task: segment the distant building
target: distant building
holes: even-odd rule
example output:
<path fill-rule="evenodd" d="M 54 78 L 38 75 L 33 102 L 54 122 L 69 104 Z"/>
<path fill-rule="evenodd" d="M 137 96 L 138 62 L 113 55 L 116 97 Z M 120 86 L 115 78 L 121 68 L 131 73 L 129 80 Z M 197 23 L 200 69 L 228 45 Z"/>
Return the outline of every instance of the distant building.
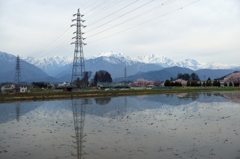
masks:
<path fill-rule="evenodd" d="M 1 87 L 1 92 L 5 93 L 9 93 L 16 92 L 15 85 L 16 84 L 6 84 Z"/>
<path fill-rule="evenodd" d="M 20 85 L 18 90 L 20 90 L 16 92 L 27 92 L 28 91 L 28 87 L 23 85 L 21 85 L 21 87 Z"/>
<path fill-rule="evenodd" d="M 111 82 L 97 82 L 97 85 L 98 89 L 112 88 L 116 86 L 116 84 Z"/>
<path fill-rule="evenodd" d="M 6 83 L 8 84 L 3 84 L 0 88 L 1 88 L 1 92 L 5 93 L 20 92 L 27 92 L 28 90 L 28 89 L 27 85 L 21 85 L 17 87 L 15 84 L 11 83 Z"/>
<path fill-rule="evenodd" d="M 68 82 L 64 82 L 59 84 L 58 83 L 58 87 L 66 87 L 70 86 L 70 83 Z"/>

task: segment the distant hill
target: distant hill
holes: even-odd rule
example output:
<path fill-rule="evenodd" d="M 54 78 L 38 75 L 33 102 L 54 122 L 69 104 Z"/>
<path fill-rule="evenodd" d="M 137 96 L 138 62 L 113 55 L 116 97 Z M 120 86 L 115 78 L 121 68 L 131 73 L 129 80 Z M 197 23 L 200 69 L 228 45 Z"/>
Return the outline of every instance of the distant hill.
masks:
<path fill-rule="evenodd" d="M 0 52 L 0 82 L 13 82 L 14 80 L 15 72 L 16 60 L 16 56 L 2 52 Z M 46 73 L 37 67 L 33 65 L 21 60 L 21 64 L 20 62 L 21 68 L 21 77 L 22 81 L 26 81 L 32 79 L 36 79 L 50 77 Z"/>
<path fill-rule="evenodd" d="M 146 64 L 142 62 L 137 62 L 132 60 L 127 57 L 122 55 L 123 54 L 117 54 L 119 55 L 109 56 L 103 56 L 95 57 L 85 60 L 85 67 L 86 71 L 91 71 L 94 73 L 97 71 L 101 70 L 105 70 L 109 72 L 111 74 L 112 78 L 120 77 L 124 75 L 124 69 L 126 66 L 127 70 L 127 73 L 130 75 L 137 73 L 135 72 L 143 71 L 158 70 L 163 68 L 162 66 L 154 64 Z M 71 75 L 72 69 L 72 64 L 68 64 L 62 69 L 65 69 L 54 77 L 57 77 L 58 78 L 70 73 Z"/>
<path fill-rule="evenodd" d="M 51 76 L 55 76 L 61 72 L 65 69 L 67 69 L 64 67 L 68 67 L 69 64 L 72 65 L 73 58 L 58 56 L 50 56 L 52 57 L 37 58 L 32 57 L 28 57 L 24 59 L 23 60 L 36 66 L 42 70 L 46 73 Z"/>
<path fill-rule="evenodd" d="M 202 80 L 206 79 L 209 77 L 212 79 L 219 78 L 235 71 L 239 71 L 240 67 L 236 65 L 230 65 L 210 63 L 204 65 L 194 60 L 188 59 L 179 62 L 175 62 L 165 57 L 161 56 L 152 55 L 139 57 L 136 59 L 131 58 L 122 54 L 123 53 L 106 52 L 92 57 L 85 60 L 85 65 L 86 71 L 92 71 L 94 76 L 94 72 L 101 70 L 105 70 L 109 72 L 114 80 L 115 81 L 122 81 L 124 78 L 124 68 L 126 67 L 128 80 L 132 80 L 133 81 L 139 78 L 143 78 L 149 80 L 157 80 L 164 81 L 171 78 L 171 77 L 175 78 L 178 73 L 188 73 L 190 74 L 194 72 L 198 74 L 199 78 Z M 21 62 L 21 73 L 22 81 L 31 82 L 41 81 L 50 82 L 70 82 L 71 78 L 72 70 L 72 66 L 71 59 L 62 57 L 61 58 L 56 56 L 57 57 L 44 58 L 40 60 L 32 58 L 25 59 L 33 64 L 31 64 L 23 60 Z M 15 73 L 16 57 L 8 53 L 0 52 L 0 83 L 5 82 L 13 82 Z"/>
<path fill-rule="evenodd" d="M 144 79 L 153 81 L 154 80 L 165 81 L 166 79 L 170 79 L 171 77 L 175 78 L 176 77 L 178 73 L 190 73 L 188 74 L 195 72 L 192 70 L 187 68 L 183 68 L 175 66 L 175 67 L 166 68 L 156 71 L 151 71 L 138 74 L 140 73 L 138 73 L 134 75 L 128 76 L 127 77 L 128 80 L 135 81 L 140 78 L 144 78 Z M 114 81 L 121 81 L 125 78 L 122 77 L 120 78 L 115 78 Z"/>
<path fill-rule="evenodd" d="M 213 70 L 211 69 L 203 69 L 195 71 L 187 68 L 185 68 L 174 66 L 176 67 L 172 67 L 163 69 L 156 71 L 151 71 L 143 73 L 138 73 L 134 75 L 128 76 L 127 77 L 128 80 L 135 81 L 140 78 L 143 78 L 147 80 L 154 81 L 154 80 L 165 81 L 166 79 L 170 79 L 171 77 L 176 78 L 178 73 L 186 73 L 190 74 L 195 72 L 199 76 L 200 80 L 206 80 L 209 76 L 213 81 L 213 79 L 218 78 L 230 73 L 234 72 L 234 70 L 224 69 Z M 121 81 L 125 78 L 123 77 L 119 77 L 121 78 L 115 78 L 114 81 Z M 204 78 L 205 76 L 205 79 Z"/>
<path fill-rule="evenodd" d="M 200 79 L 203 80 L 204 80 L 204 77 L 206 81 L 209 76 L 212 80 L 215 79 L 216 79 L 231 73 L 235 71 L 236 70 L 228 69 L 213 69 L 215 70 L 211 69 L 201 69 L 194 72 L 197 73 Z"/>
<path fill-rule="evenodd" d="M 236 71 L 232 72 L 217 79 L 221 80 L 225 80 L 223 79 L 225 78 L 231 74 L 234 73 L 239 73 L 240 71 Z M 239 70 L 240 70 L 240 69 L 239 68 Z"/>
<path fill-rule="evenodd" d="M 86 71 L 90 71 L 95 72 L 101 70 L 107 70 L 112 76 L 114 78 L 120 77 L 124 75 L 124 67 L 128 68 L 127 69 L 127 75 L 133 75 L 139 72 L 157 71 L 163 68 L 167 68 L 177 66 L 183 68 L 188 68 L 195 71 L 202 69 L 210 69 L 214 70 L 221 69 L 236 70 L 240 70 L 240 66 L 235 64 L 228 64 L 216 63 L 212 62 L 208 63 L 199 62 L 193 59 L 187 59 L 180 61 L 175 61 L 161 55 L 150 54 L 146 56 L 138 56 L 134 58 L 126 56 L 122 53 L 116 53 L 112 52 L 105 52 L 90 58 L 85 58 L 85 65 Z M 72 70 L 72 58 L 59 56 L 54 56 L 52 57 L 47 57 L 36 59 L 38 58 L 29 57 L 25 59 L 29 63 L 33 64 L 41 69 L 46 73 L 51 76 L 59 78 L 67 74 L 71 74 Z"/>

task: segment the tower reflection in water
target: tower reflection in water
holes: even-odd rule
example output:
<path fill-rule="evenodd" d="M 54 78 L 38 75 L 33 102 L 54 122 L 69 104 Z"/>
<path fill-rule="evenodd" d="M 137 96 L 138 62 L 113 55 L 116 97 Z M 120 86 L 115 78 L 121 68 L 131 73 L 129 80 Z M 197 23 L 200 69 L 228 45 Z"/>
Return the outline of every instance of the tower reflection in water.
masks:
<path fill-rule="evenodd" d="M 83 145 L 85 141 L 84 140 L 85 135 L 84 134 L 83 129 L 84 131 L 85 113 L 86 109 L 86 105 L 90 103 L 92 101 L 88 99 L 72 99 L 72 108 L 74 124 L 75 136 L 72 136 L 74 145 L 72 146 L 77 150 L 77 154 L 72 153 L 72 157 L 73 156 L 77 157 L 77 159 L 82 159 L 85 154 L 83 150 L 84 146 Z"/>
<path fill-rule="evenodd" d="M 18 123 L 20 119 L 20 104 L 21 103 L 17 102 L 15 104 L 16 115 L 16 119 Z"/>

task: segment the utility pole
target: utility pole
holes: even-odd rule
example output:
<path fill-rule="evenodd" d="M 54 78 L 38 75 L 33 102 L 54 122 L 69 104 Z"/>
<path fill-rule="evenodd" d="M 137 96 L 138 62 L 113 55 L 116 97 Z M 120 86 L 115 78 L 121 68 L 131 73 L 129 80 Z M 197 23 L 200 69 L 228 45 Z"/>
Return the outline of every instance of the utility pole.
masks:
<path fill-rule="evenodd" d="M 86 83 L 84 79 L 85 67 L 84 57 L 83 50 L 83 45 L 85 45 L 87 44 L 82 41 L 86 39 L 81 36 L 84 34 L 81 29 L 87 27 L 82 24 L 85 20 L 80 19 L 85 15 L 81 15 L 80 13 L 80 9 L 77 10 L 79 11 L 75 14 L 73 14 L 74 17 L 77 16 L 76 19 L 73 19 L 72 22 L 76 21 L 76 24 L 72 24 L 71 27 L 74 26 L 76 26 L 76 32 L 72 33 L 77 35 L 71 39 L 76 39 L 76 41 L 70 44 L 75 44 L 74 55 L 72 71 L 71 84 L 72 86 L 77 87 L 81 87 L 83 90 L 86 86 Z"/>
<path fill-rule="evenodd" d="M 20 61 L 19 54 L 16 59 L 15 75 L 14 81 L 18 87 L 21 82 L 21 74 L 20 67 L 21 69 L 20 65 Z"/>

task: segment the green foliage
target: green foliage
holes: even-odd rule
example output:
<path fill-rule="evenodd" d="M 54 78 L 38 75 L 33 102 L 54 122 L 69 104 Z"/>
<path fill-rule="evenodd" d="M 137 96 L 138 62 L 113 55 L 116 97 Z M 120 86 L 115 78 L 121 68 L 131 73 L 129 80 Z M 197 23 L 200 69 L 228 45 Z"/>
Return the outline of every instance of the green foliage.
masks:
<path fill-rule="evenodd" d="M 239 83 L 234 83 L 235 88 L 236 87 L 239 87 Z"/>
<path fill-rule="evenodd" d="M 216 78 L 213 82 L 213 86 L 221 87 L 220 86 L 220 81 L 217 79 Z"/>
<path fill-rule="evenodd" d="M 47 86 L 47 84 L 43 82 L 32 82 L 32 86 L 33 85 L 40 88 L 46 88 Z"/>
<path fill-rule="evenodd" d="M 81 80 L 79 77 L 74 81 L 73 80 L 73 84 L 77 86 L 78 88 L 83 87 L 84 88 L 89 84 L 89 80 L 92 74 L 92 72 L 90 71 L 85 71 L 84 73 L 83 71 L 83 76 Z"/>
<path fill-rule="evenodd" d="M 190 75 L 188 73 L 184 73 L 184 74 L 179 73 L 177 76 L 177 79 L 182 79 L 188 81 L 190 79 Z"/>
<path fill-rule="evenodd" d="M 179 82 L 173 82 L 169 80 L 166 80 L 164 84 L 164 86 L 174 86 L 181 87 L 183 85 Z"/>
<path fill-rule="evenodd" d="M 208 78 L 206 82 L 206 86 L 212 86 L 212 82 L 210 78 Z"/>
<path fill-rule="evenodd" d="M 171 86 L 171 84 L 170 80 L 166 80 L 164 84 L 164 86 Z"/>
<path fill-rule="evenodd" d="M 200 81 L 199 77 L 196 73 L 192 73 L 190 76 L 191 81 Z"/>
<path fill-rule="evenodd" d="M 204 88 L 206 85 L 205 80 L 202 85 Z"/>
<path fill-rule="evenodd" d="M 201 86 L 201 83 L 196 82 L 198 81 L 193 81 L 189 84 L 193 87 L 196 87 Z"/>
<path fill-rule="evenodd" d="M 188 73 L 184 73 L 184 74 L 179 73 L 177 76 L 177 79 L 182 79 L 187 81 L 191 80 L 189 81 L 199 81 L 200 80 L 198 75 L 196 73 L 192 73 L 190 76 Z"/>
<path fill-rule="evenodd" d="M 81 84 L 82 82 L 79 77 L 73 82 L 77 87 L 79 87 L 83 84 Z"/>
<path fill-rule="evenodd" d="M 191 85 L 190 81 L 187 81 L 187 85 L 188 87 L 191 86 Z"/>
<path fill-rule="evenodd" d="M 91 71 L 85 71 L 83 74 L 83 80 L 82 78 L 83 83 L 88 84 L 89 82 L 90 77 L 91 79 L 92 73 Z"/>
<path fill-rule="evenodd" d="M 181 87 L 182 85 L 183 84 L 179 82 L 175 82 L 174 84 L 173 82 L 173 86 L 176 86 Z"/>
<path fill-rule="evenodd" d="M 97 84 L 97 82 L 112 82 L 111 74 L 108 72 L 104 70 L 99 70 L 101 71 L 97 71 L 94 76 L 94 83 L 95 87 Z"/>

